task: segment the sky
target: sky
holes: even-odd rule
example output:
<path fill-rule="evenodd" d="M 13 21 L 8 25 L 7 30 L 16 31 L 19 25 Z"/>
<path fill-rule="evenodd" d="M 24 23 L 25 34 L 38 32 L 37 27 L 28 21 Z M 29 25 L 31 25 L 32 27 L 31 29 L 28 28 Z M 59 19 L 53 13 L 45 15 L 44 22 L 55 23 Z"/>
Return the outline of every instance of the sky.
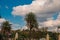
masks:
<path fill-rule="evenodd" d="M 0 0 L 0 15 L 3 17 L 1 18 L 9 21 L 9 22 L 13 24 L 14 25 L 12 25 L 14 29 L 17 29 L 21 27 L 25 28 L 26 23 L 24 19 L 25 15 L 29 13 L 30 12 L 32 12 L 36 15 L 38 23 L 39 23 L 39 27 L 44 27 L 42 26 L 50 27 L 59 26 L 60 22 L 60 0 Z M 48 25 L 47 26 L 47 24 L 48 24 Z"/>
<path fill-rule="evenodd" d="M 11 14 L 13 13 L 11 13 L 13 9 L 13 7 L 20 5 L 29 4 L 33 1 L 31 0 L 0 0 L 0 14 L 2 17 L 3 18 L 6 20 L 8 20 L 8 21 L 13 23 L 14 24 L 21 25 L 19 26 L 24 26 L 25 24 L 23 16 L 15 16 Z"/>

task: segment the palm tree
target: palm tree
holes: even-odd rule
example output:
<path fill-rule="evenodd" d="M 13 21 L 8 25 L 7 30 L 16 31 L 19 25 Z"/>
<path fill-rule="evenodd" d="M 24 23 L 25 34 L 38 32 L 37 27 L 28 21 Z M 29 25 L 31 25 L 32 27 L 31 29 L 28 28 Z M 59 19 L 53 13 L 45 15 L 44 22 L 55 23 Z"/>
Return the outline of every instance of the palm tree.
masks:
<path fill-rule="evenodd" d="M 3 21 L 2 28 L 4 31 L 10 32 L 11 28 L 11 26 L 8 21 L 4 22 Z"/>
<path fill-rule="evenodd" d="M 7 32 L 8 33 L 10 33 L 11 29 L 11 26 L 8 21 L 6 21 L 2 23 L 2 29 L 1 30 L 3 35 L 8 36 Z"/>
<path fill-rule="evenodd" d="M 36 19 L 36 15 L 35 17 L 34 13 L 30 12 L 30 13 L 26 15 L 25 19 L 27 23 L 27 27 L 28 27 L 30 31 L 30 35 L 31 34 L 31 30 L 34 28 L 38 29 L 38 24 Z"/>

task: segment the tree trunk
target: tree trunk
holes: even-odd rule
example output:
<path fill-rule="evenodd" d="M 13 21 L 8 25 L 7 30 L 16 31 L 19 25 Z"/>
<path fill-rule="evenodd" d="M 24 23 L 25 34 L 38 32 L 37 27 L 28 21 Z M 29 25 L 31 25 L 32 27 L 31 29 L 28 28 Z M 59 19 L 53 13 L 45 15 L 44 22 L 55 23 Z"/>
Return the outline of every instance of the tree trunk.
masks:
<path fill-rule="evenodd" d="M 30 27 L 29 36 L 29 40 L 31 40 L 31 29 Z"/>

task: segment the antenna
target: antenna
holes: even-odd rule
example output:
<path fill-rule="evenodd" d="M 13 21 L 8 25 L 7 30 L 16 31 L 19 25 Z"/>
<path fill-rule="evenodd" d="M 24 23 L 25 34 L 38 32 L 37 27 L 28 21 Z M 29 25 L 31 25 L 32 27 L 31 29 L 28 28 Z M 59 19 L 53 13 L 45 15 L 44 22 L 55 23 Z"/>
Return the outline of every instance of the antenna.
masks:
<path fill-rule="evenodd" d="M 0 13 L 0 17 L 1 19 L 1 15 Z"/>
<path fill-rule="evenodd" d="M 0 18 L 2 18 L 1 15 L 1 9 L 0 12 Z"/>
<path fill-rule="evenodd" d="M 0 17 L 1 19 L 1 15 Z"/>

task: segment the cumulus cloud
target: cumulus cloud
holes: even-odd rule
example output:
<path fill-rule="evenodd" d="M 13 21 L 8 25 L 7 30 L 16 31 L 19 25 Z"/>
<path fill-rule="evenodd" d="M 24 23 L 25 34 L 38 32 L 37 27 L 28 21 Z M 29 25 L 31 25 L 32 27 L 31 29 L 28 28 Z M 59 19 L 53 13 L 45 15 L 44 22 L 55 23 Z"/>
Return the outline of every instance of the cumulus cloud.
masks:
<path fill-rule="evenodd" d="M 60 0 L 35 0 L 33 1 L 32 2 L 32 3 L 28 5 L 21 5 L 14 7 L 13 8 L 12 14 L 15 15 L 24 15 L 30 12 L 32 12 L 36 14 L 41 14 L 38 16 L 42 16 L 43 14 L 43 16 L 54 14 L 54 12 L 56 12 L 60 11 L 60 1 L 59 3 Z M 44 14 L 45 14 L 46 15 L 44 15 Z"/>
<path fill-rule="evenodd" d="M 4 18 L 0 18 L 0 23 L 2 23 L 6 21 Z"/>
<path fill-rule="evenodd" d="M 35 0 L 33 1 L 32 2 L 32 3 L 28 5 L 21 5 L 14 7 L 13 8 L 12 14 L 15 15 L 17 15 L 24 16 L 30 12 L 31 12 L 35 13 L 38 19 L 38 21 L 46 21 L 48 17 L 49 18 L 50 18 L 55 14 L 57 14 L 55 13 L 60 11 L 60 0 Z"/>
<path fill-rule="evenodd" d="M 25 30 L 29 28 L 27 26 L 23 26 L 21 29 L 21 30 Z"/>
<path fill-rule="evenodd" d="M 13 8 L 12 14 L 15 15 L 25 16 L 27 13 L 32 12 L 36 14 L 38 22 L 40 23 L 38 24 L 42 26 L 39 27 L 44 26 L 50 27 L 54 26 L 58 26 L 60 23 L 60 17 L 58 16 L 56 20 L 50 19 L 50 17 L 51 19 L 53 15 L 57 13 L 55 12 L 60 12 L 60 0 L 36 0 L 32 1 L 32 3 L 28 5 L 21 5 L 14 7 Z M 60 15 L 60 14 L 59 13 L 59 15 Z M 48 25 L 47 26 L 47 24 L 48 24 Z"/>
<path fill-rule="evenodd" d="M 39 26 L 40 28 L 43 27 L 48 27 L 48 31 L 50 31 L 54 32 L 52 31 L 57 32 L 58 28 L 59 25 L 60 27 L 60 12 L 56 20 L 52 20 L 54 19 L 52 18 L 47 19 L 47 21 L 41 22 L 39 22 Z M 60 31 L 59 30 L 59 32 L 60 32 Z"/>
<path fill-rule="evenodd" d="M 1 29 L 1 24 L 6 21 L 4 18 L 0 18 L 0 27 Z"/>
<path fill-rule="evenodd" d="M 13 10 L 12 14 L 19 15 L 25 15 L 27 13 L 31 12 L 35 12 L 36 10 L 36 12 L 40 9 L 38 9 L 40 5 L 42 5 L 46 2 L 44 1 L 43 0 L 40 4 L 40 1 L 38 0 L 39 1 L 36 0 L 32 2 L 32 3 L 28 5 L 24 5 L 20 6 L 22 5 L 14 7 L 13 6 Z"/>
<path fill-rule="evenodd" d="M 12 25 L 11 24 L 12 30 L 17 30 L 21 28 L 21 25 L 17 24 L 11 23 Z"/>
<path fill-rule="evenodd" d="M 44 26 L 48 27 L 52 27 L 57 26 L 55 27 L 60 26 L 60 12 L 56 20 L 53 20 L 53 18 L 50 19 L 44 22 L 43 21 Z"/>

